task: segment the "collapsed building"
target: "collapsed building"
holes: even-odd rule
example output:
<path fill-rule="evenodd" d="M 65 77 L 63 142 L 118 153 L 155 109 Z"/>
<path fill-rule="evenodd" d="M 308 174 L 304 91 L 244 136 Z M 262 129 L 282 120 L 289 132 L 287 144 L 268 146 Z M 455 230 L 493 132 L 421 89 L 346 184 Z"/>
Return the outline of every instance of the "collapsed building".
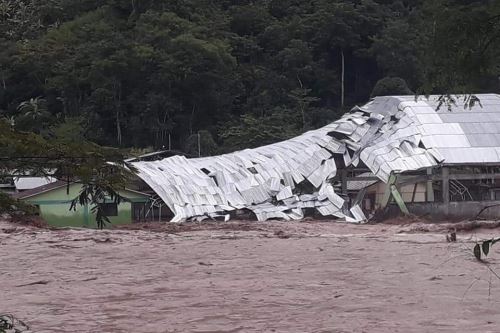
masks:
<path fill-rule="evenodd" d="M 322 128 L 310 131 L 289 140 L 253 149 L 248 149 L 218 156 L 195 158 L 175 156 L 156 161 L 130 162 L 137 169 L 138 175 L 157 195 L 154 202 L 168 210 L 172 222 L 221 218 L 227 220 L 238 212 L 248 210 L 260 221 L 277 218 L 288 220 L 301 219 L 308 214 L 331 216 L 350 222 L 361 222 L 378 208 L 398 209 L 404 213 L 429 214 L 439 216 L 468 216 L 476 214 L 484 208 L 487 215 L 500 215 L 500 209 L 495 209 L 494 202 L 500 199 L 500 187 L 495 183 L 500 177 L 500 96 L 492 94 L 476 95 L 480 101 L 471 106 L 464 97 L 451 96 L 451 103 L 444 104 L 441 96 L 418 97 L 412 96 L 376 97 L 364 106 L 354 108 L 340 119 Z"/>

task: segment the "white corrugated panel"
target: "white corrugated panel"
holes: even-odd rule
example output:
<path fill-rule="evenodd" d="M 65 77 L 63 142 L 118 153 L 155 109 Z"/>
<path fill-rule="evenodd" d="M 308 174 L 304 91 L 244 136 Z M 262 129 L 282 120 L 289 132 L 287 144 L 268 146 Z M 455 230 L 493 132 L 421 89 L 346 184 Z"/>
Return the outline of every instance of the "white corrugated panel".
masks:
<path fill-rule="evenodd" d="M 175 156 L 156 162 L 135 162 L 140 177 L 151 186 L 175 214 L 173 221 L 179 221 L 199 215 L 221 213 L 229 207 L 255 209 L 254 205 L 266 203 L 257 215 L 259 219 L 279 217 L 289 219 L 301 216 L 303 207 L 315 207 L 330 215 L 339 216 L 338 208 L 344 204 L 343 199 L 336 194 L 329 182 L 336 174 L 335 156 L 344 159 L 344 165 L 356 165 L 360 160 L 377 176 L 386 182 L 392 172 L 401 172 L 434 166 L 444 159 L 444 163 L 500 163 L 500 97 L 496 95 L 478 95 L 479 99 L 484 98 L 483 108 L 476 107 L 469 112 L 455 108 L 453 113 L 443 109 L 436 113 L 437 96 L 420 97 L 416 101 L 414 96 L 378 97 L 361 107 L 357 107 L 337 121 L 317 130 L 310 131 L 287 141 L 219 156 L 190 159 L 180 156 Z M 297 200 L 295 192 L 306 179 L 320 190 L 315 200 Z M 345 220 L 355 221 L 361 218 L 358 208 L 353 208 Z M 283 199 L 287 206 L 279 207 L 272 203 Z M 203 173 L 204 169 L 208 170 L 209 175 Z M 330 205 L 337 209 L 324 208 Z M 335 137 L 335 133 L 343 134 Z"/>

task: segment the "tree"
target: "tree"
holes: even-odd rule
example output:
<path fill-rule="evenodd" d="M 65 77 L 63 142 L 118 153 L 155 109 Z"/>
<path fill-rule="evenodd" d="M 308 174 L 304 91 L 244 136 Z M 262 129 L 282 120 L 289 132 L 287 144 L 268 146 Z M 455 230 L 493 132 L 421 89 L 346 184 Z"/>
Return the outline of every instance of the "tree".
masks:
<path fill-rule="evenodd" d="M 409 95 L 414 94 L 408 87 L 404 79 L 397 77 L 386 77 L 376 82 L 370 97 L 382 96 L 401 95 Z"/>
<path fill-rule="evenodd" d="M 19 104 L 18 108 L 17 108 L 19 112 L 20 112 L 25 116 L 30 117 L 34 119 L 40 118 L 43 114 L 47 112 L 46 103 L 44 99 L 39 96 L 40 97 L 32 98 L 28 101 L 25 101 Z"/>
<path fill-rule="evenodd" d="M 427 23 L 424 17 L 418 13 L 411 13 L 411 15 L 406 17 L 402 17 L 389 22 L 373 39 L 373 43 L 370 48 L 370 53 L 374 55 L 378 65 L 386 76 L 393 77 L 399 77 L 408 82 L 413 87 L 417 87 L 423 84 L 423 74 L 424 70 L 423 57 L 425 53 L 425 47 L 429 37 L 430 32 L 424 25 Z"/>
<path fill-rule="evenodd" d="M 498 90 L 498 25 L 499 5 L 497 1 L 430 0 L 323 0 L 305 1 L 289 0 L 223 1 L 197 0 L 169 1 L 137 0 L 26 0 L 20 1 L 0 0 L 0 112 L 2 117 L 15 119 L 18 128 L 48 135 L 53 124 L 77 117 L 83 121 L 85 138 L 102 145 L 187 149 L 186 139 L 200 131 L 209 131 L 218 147 L 228 141 L 220 127 L 246 116 L 252 119 L 287 118 L 281 128 L 287 133 L 288 126 L 305 129 L 323 124 L 325 119 L 340 115 L 352 106 L 366 102 L 377 82 L 386 77 L 399 77 L 406 81 L 411 91 L 422 94 L 453 92 L 489 92 Z M 34 124 L 18 110 L 19 104 L 43 95 L 46 114 Z M 299 98 L 311 98 L 306 108 Z"/>
<path fill-rule="evenodd" d="M 315 97 L 308 96 L 311 90 L 304 87 L 299 79 L 300 87 L 301 88 L 297 88 L 291 91 L 289 96 L 297 103 L 297 107 L 301 115 L 302 121 L 302 132 L 306 129 L 307 124 L 306 113 L 309 108 L 311 103 L 317 102 L 319 99 Z"/>
<path fill-rule="evenodd" d="M 223 138 L 224 148 L 229 151 L 237 150 L 256 147 L 267 144 L 288 139 L 301 133 L 295 126 L 294 121 L 290 121 L 290 115 L 289 110 L 277 110 L 269 116 L 259 117 L 248 115 L 243 115 L 240 119 L 231 121 L 221 127 L 219 135 Z"/>
<path fill-rule="evenodd" d="M 4 121 L 0 121 L 0 171 L 3 176 L 25 174 L 43 176 L 51 176 L 68 182 L 73 181 L 78 181 L 82 183 L 82 189 L 78 197 L 74 199 L 69 209 L 75 209 L 78 204 L 84 205 L 89 203 L 92 207 L 92 211 L 96 213 L 96 223 L 102 229 L 109 220 L 102 210 L 100 205 L 106 197 L 118 203 L 122 199 L 118 192 L 120 189 L 124 189 L 130 178 L 132 169 L 124 164 L 124 157 L 117 149 L 104 148 L 85 141 L 75 141 L 58 138 L 47 140 L 38 134 L 17 131 Z"/>
<path fill-rule="evenodd" d="M 424 9 L 429 16 L 430 25 L 432 30 L 424 59 L 425 78 L 424 83 L 419 92 L 424 93 L 446 93 L 451 91 L 455 93 L 468 94 L 475 92 L 498 90 L 498 76 L 500 69 L 497 60 L 500 53 L 500 3 L 496 1 L 474 1 L 466 2 L 458 0 L 442 0 L 434 2 L 428 2 Z"/>
<path fill-rule="evenodd" d="M 218 147 L 213 138 L 212 134 L 206 130 L 202 130 L 195 134 L 193 134 L 187 138 L 185 144 L 184 151 L 191 156 L 211 156 L 216 155 L 218 151 Z"/>
<path fill-rule="evenodd" d="M 49 121 L 50 115 L 47 108 L 47 104 L 45 99 L 39 96 L 20 103 L 17 108 L 18 114 L 16 115 L 16 119 L 14 123 L 17 129 L 29 130 L 38 133 L 42 133 L 46 127 L 47 122 Z"/>

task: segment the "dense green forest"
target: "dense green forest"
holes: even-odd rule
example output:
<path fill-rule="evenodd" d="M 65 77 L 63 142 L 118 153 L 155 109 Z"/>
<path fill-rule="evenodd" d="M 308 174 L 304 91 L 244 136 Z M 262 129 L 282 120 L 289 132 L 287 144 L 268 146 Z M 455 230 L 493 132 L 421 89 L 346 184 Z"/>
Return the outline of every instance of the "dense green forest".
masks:
<path fill-rule="evenodd" d="M 371 96 L 389 94 L 427 94 L 497 92 L 499 87 L 500 23 L 500 1 L 430 0 L 82 0 L 0 0 L 0 115 L 16 130 L 35 132 L 46 138 L 61 137 L 75 141 L 86 139 L 101 145 L 121 147 L 168 147 L 193 153 L 197 151 L 197 134 L 201 133 L 202 153 L 206 155 L 278 141 L 326 124 L 354 105 L 366 102 Z"/>

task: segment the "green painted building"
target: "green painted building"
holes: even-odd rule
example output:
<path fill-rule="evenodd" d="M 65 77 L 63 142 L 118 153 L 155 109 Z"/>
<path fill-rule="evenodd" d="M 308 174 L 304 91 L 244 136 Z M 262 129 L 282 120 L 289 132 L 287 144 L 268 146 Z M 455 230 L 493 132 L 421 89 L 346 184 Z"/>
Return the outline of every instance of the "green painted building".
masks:
<path fill-rule="evenodd" d="M 95 216 L 91 211 L 91 207 L 78 205 L 75 211 L 69 209 L 72 199 L 78 196 L 82 186 L 78 183 L 68 184 L 64 182 L 58 181 L 53 183 L 35 188 L 27 191 L 16 193 L 13 196 L 38 207 L 41 216 L 50 226 L 60 226 L 81 227 L 96 228 Z M 111 201 L 103 203 L 105 213 L 109 218 L 113 225 L 124 224 L 129 224 L 135 221 L 139 221 L 144 214 L 149 200 L 149 196 L 143 193 L 131 190 L 123 190 L 118 193 L 126 199 L 118 204 Z"/>

